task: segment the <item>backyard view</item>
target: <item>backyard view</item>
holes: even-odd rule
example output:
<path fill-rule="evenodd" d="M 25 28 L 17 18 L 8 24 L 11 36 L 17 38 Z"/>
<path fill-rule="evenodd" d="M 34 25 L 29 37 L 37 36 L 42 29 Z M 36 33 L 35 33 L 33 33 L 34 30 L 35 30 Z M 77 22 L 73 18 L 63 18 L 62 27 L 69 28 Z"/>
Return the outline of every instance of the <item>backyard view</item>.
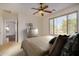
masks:
<path fill-rule="evenodd" d="M 67 23 L 66 16 L 61 16 L 63 17 L 59 17 L 55 19 L 54 20 L 54 30 L 55 34 L 66 34 L 67 30 L 66 32 L 67 27 Z"/>
<path fill-rule="evenodd" d="M 54 34 L 52 33 L 57 34 L 71 34 L 75 32 L 77 32 L 77 13 L 76 12 L 74 13 L 63 16 L 55 18 L 50 20 L 50 34 Z M 53 21 L 54 21 L 54 22 L 53 23 Z M 53 25 L 54 25 L 54 26 L 53 27 Z"/>
<path fill-rule="evenodd" d="M 68 15 L 68 33 L 71 34 L 75 32 L 77 32 L 77 13 L 73 13 L 73 14 Z"/>

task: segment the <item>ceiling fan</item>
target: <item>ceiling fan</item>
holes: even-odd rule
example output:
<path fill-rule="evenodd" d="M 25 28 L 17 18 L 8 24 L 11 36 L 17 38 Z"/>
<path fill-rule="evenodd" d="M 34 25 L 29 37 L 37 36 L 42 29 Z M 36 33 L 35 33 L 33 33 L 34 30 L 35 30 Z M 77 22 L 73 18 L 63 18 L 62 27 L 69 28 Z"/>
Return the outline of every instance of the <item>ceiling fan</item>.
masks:
<path fill-rule="evenodd" d="M 53 13 L 51 12 L 56 10 L 54 8 L 52 11 L 48 10 L 46 10 L 48 7 L 48 5 L 44 5 L 44 3 L 40 3 L 40 4 L 39 8 L 33 8 L 31 9 L 38 10 L 34 13 L 32 14 L 35 15 L 36 13 L 40 13 L 43 17 L 44 16 L 44 12 L 49 13 Z"/>

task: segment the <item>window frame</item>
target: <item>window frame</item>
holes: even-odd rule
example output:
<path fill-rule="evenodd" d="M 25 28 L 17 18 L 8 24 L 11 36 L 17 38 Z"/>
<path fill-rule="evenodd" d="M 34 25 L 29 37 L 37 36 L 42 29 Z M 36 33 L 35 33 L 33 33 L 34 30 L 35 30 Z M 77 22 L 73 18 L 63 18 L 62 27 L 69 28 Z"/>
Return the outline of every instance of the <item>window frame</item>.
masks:
<path fill-rule="evenodd" d="M 75 13 L 77 14 L 76 18 L 77 16 L 76 22 L 77 22 L 76 26 L 76 30 L 78 33 L 78 11 L 74 11 L 66 14 L 65 14 L 58 16 L 51 18 L 49 18 L 49 34 L 51 35 L 58 35 L 56 34 L 55 34 L 54 25 L 55 25 L 54 22 L 55 20 L 53 19 L 60 17 L 66 16 L 67 20 L 67 27 L 66 31 L 67 29 L 67 34 L 69 34 L 68 31 L 68 15 Z M 50 20 L 53 20 L 53 34 L 50 34 Z"/>
<path fill-rule="evenodd" d="M 49 33 L 50 35 L 53 35 L 54 34 L 54 19 L 53 18 L 52 17 L 49 21 Z M 53 31 L 52 29 L 53 33 L 51 34 L 50 31 L 50 20 L 51 20 L 52 20 L 53 19 L 53 27 Z"/>

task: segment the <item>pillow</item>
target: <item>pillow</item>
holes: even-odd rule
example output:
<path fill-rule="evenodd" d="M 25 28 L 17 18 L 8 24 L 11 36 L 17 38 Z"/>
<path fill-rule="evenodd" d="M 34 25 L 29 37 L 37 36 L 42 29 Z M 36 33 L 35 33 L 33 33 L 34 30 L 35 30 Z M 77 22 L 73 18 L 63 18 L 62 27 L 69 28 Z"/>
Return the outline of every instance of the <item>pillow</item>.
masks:
<path fill-rule="evenodd" d="M 51 47 L 50 47 L 48 55 L 50 56 L 53 50 L 54 50 L 57 43 L 57 40 L 58 36 Z"/>
<path fill-rule="evenodd" d="M 72 46 L 72 54 L 75 56 L 79 56 L 79 34 L 77 34 L 74 42 Z"/>
<path fill-rule="evenodd" d="M 67 43 L 65 44 L 63 49 L 62 50 L 61 55 L 64 56 L 70 56 L 79 55 L 79 34 L 75 33 L 76 34 L 71 35 L 68 39 Z"/>
<path fill-rule="evenodd" d="M 50 51 L 49 51 L 50 53 L 49 54 L 50 56 L 57 56 L 60 55 L 62 49 L 68 38 L 68 36 L 65 35 L 60 35 L 57 38 L 54 46 L 54 48 L 52 44 L 52 48 L 50 49 Z M 51 52 L 50 51 L 51 51 Z"/>
<path fill-rule="evenodd" d="M 57 37 L 52 38 L 49 42 L 49 44 L 53 44 L 54 42 Z"/>

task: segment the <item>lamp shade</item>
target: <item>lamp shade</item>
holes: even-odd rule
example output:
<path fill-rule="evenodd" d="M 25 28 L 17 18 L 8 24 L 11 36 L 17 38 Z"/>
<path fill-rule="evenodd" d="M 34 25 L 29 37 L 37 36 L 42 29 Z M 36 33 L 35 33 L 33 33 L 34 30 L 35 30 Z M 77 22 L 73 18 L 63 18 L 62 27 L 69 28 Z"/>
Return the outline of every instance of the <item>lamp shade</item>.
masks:
<path fill-rule="evenodd" d="M 38 29 L 37 28 L 33 28 L 31 31 L 32 36 L 37 36 L 38 34 Z"/>

